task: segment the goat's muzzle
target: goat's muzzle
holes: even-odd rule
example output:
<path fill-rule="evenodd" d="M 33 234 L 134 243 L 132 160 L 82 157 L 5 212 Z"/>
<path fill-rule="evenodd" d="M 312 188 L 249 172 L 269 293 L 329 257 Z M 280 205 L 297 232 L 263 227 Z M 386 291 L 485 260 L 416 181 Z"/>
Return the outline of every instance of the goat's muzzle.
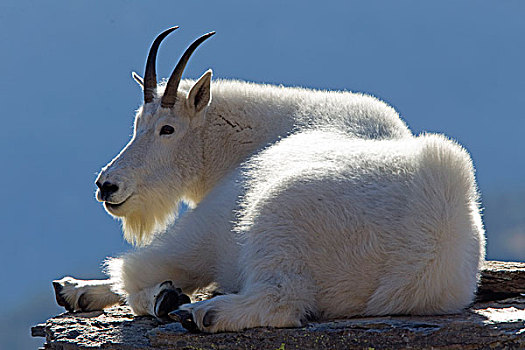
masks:
<path fill-rule="evenodd" d="M 98 187 L 100 192 L 99 199 L 99 200 L 104 201 L 108 201 L 112 194 L 116 193 L 119 189 L 118 185 L 108 182 L 110 181 L 105 181 L 105 182 L 101 184 L 100 181 L 97 181 L 96 184 Z"/>

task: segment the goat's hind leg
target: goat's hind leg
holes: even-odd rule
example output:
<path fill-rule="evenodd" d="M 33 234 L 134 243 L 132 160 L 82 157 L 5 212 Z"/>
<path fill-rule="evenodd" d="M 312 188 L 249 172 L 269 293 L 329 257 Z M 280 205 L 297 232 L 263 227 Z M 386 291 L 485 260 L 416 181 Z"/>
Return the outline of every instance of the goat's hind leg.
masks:
<path fill-rule="evenodd" d="M 180 306 L 180 310 L 190 312 L 198 329 L 205 332 L 237 331 L 248 328 L 259 327 L 297 327 L 310 318 L 317 315 L 316 302 L 316 285 L 305 262 L 295 249 L 299 243 L 294 237 L 293 232 L 281 239 L 284 228 L 282 225 L 273 232 L 269 229 L 263 229 L 254 233 L 243 248 L 239 264 L 244 270 L 243 275 L 247 277 L 239 294 L 229 294 L 218 296 L 209 300 Z M 179 313 L 181 317 L 185 317 L 184 313 Z"/>
<path fill-rule="evenodd" d="M 314 296 L 305 289 L 312 285 L 300 277 L 294 278 L 283 278 L 282 273 L 279 280 L 261 283 L 256 283 L 239 294 L 230 294 L 218 296 L 211 299 L 191 304 L 182 305 L 178 311 L 169 315 L 183 317 L 185 311 L 190 312 L 194 323 L 199 330 L 211 333 L 226 331 L 239 331 L 247 328 L 260 327 L 299 327 L 310 317 L 315 314 Z"/>

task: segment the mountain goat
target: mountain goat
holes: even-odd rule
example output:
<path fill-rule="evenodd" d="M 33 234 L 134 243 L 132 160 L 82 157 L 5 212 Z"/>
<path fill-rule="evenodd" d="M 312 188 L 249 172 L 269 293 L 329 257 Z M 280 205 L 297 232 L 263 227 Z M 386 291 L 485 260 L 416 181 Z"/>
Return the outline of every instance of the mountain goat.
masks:
<path fill-rule="evenodd" d="M 227 80 L 213 80 L 210 69 L 196 81 L 180 79 L 192 52 L 215 32 L 203 35 L 186 50 L 167 83 L 156 84 L 155 60 L 160 43 L 176 26 L 161 33 L 151 46 L 143 79 L 134 73 L 134 79 L 143 87 L 144 103 L 136 113 L 132 140 L 99 174 L 97 196 L 109 214 L 121 219 L 125 238 L 140 247 L 107 263 L 109 280 L 85 281 L 67 277 L 53 283 L 58 303 L 70 310 L 97 310 L 125 300 L 137 315 L 151 315 L 163 320 L 190 316 L 199 330 L 206 332 L 235 331 L 257 326 L 296 327 L 308 320 L 384 314 L 441 314 L 457 312 L 472 303 L 484 254 L 484 235 L 472 162 L 467 152 L 456 143 L 440 135 L 413 135 L 392 107 L 370 96 L 348 92 L 320 91 Z M 215 283 L 223 294 L 192 304 L 186 294 Z M 172 224 L 180 201 L 188 202 L 193 208 Z"/>

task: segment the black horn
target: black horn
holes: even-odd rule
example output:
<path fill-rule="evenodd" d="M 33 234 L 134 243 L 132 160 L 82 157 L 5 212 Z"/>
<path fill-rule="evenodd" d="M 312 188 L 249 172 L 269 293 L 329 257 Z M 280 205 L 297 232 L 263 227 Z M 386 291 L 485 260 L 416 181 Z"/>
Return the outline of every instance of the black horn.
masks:
<path fill-rule="evenodd" d="M 199 45 L 203 42 L 210 37 L 216 33 L 214 31 L 209 33 L 205 34 L 193 42 L 184 53 L 175 68 L 169 79 L 163 96 L 161 100 L 161 106 L 165 108 L 169 108 L 173 107 L 176 101 L 178 88 L 185 67 L 188 61 L 192 54 Z"/>
<path fill-rule="evenodd" d="M 166 30 L 157 36 L 152 45 L 149 52 L 145 69 L 144 82 L 144 103 L 149 103 L 153 101 L 155 90 L 157 86 L 156 71 L 156 58 L 159 46 L 163 39 L 170 33 L 178 28 L 178 26 L 174 26 Z"/>

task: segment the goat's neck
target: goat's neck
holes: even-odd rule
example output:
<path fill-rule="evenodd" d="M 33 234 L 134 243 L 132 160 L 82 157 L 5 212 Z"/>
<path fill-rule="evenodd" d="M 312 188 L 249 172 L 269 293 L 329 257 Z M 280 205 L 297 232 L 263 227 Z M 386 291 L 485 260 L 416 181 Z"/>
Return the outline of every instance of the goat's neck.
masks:
<path fill-rule="evenodd" d="M 252 154 L 291 132 L 294 126 L 293 111 L 289 110 L 285 111 L 269 107 L 266 101 L 236 106 L 230 102 L 226 107 L 220 104 L 220 99 L 215 98 L 208 110 L 206 117 L 206 127 L 203 134 L 204 144 L 204 173 L 198 188 L 202 190 L 199 194 L 195 193 L 196 202 L 200 201 L 227 173 L 236 168 Z"/>

